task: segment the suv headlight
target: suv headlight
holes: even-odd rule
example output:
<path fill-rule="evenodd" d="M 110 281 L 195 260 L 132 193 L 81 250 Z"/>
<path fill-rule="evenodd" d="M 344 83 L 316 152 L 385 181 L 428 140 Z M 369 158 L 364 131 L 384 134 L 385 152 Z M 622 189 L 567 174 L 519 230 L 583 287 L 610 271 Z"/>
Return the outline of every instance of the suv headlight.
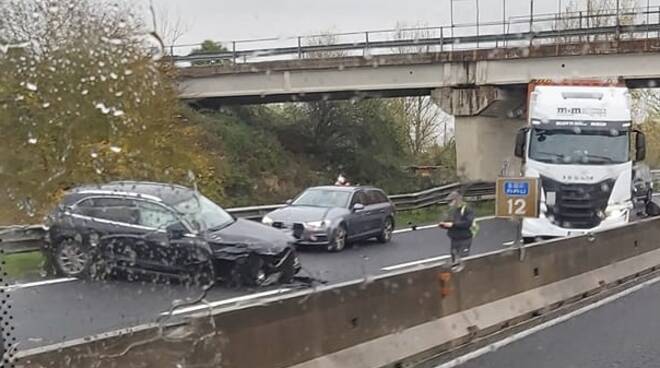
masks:
<path fill-rule="evenodd" d="M 322 230 L 326 228 L 332 222 L 329 220 L 321 220 L 323 221 L 319 221 L 309 222 L 305 223 L 305 227 L 312 230 Z"/>
<path fill-rule="evenodd" d="M 266 215 L 267 216 L 263 216 L 262 221 L 263 224 L 270 226 L 272 226 L 274 222 L 274 220 Z"/>

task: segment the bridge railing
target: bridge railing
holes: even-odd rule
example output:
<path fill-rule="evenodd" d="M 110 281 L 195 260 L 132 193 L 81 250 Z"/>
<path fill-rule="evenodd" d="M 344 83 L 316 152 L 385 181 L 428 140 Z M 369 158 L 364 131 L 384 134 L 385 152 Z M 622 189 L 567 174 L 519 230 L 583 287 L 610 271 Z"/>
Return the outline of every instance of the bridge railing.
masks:
<path fill-rule="evenodd" d="M 500 21 L 480 22 L 434 27 L 420 27 L 288 37 L 282 38 L 270 38 L 216 42 L 225 50 L 218 52 L 194 52 L 184 55 L 176 55 L 201 46 L 200 44 L 174 45 L 168 47 L 172 60 L 180 66 L 213 65 L 220 66 L 265 61 L 307 59 L 350 56 L 360 56 L 369 57 L 377 55 L 434 52 L 447 52 L 482 48 L 515 47 L 573 42 L 579 43 L 608 40 L 655 38 L 660 31 L 660 6 L 613 10 L 599 12 L 581 11 L 541 14 L 512 17 Z"/>

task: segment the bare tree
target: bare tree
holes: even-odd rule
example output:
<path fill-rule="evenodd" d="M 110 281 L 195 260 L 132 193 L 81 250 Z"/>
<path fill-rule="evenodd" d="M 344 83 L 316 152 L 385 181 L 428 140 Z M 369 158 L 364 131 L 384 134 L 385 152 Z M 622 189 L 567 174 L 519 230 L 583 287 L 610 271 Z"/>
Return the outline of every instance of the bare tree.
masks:
<path fill-rule="evenodd" d="M 338 37 L 329 31 L 323 31 L 318 35 L 305 37 L 304 41 L 304 46 L 312 46 L 310 47 L 320 46 L 318 47 L 333 45 L 338 43 Z M 319 50 L 303 53 L 301 56 L 304 58 L 336 58 L 340 57 L 349 56 L 345 50 Z"/>
<path fill-rule="evenodd" d="M 414 96 L 396 99 L 392 104 L 400 117 L 403 131 L 409 151 L 413 157 L 418 158 L 441 140 L 444 147 L 451 138 L 450 117 L 439 108 L 429 96 Z M 410 40 L 417 41 L 434 37 L 433 31 L 424 24 L 418 24 L 410 28 L 404 23 L 399 22 L 396 27 L 396 31 L 393 37 L 396 40 Z M 394 48 L 392 52 L 403 54 L 426 53 L 434 51 L 432 45 L 421 45 L 405 46 Z"/>
<path fill-rule="evenodd" d="M 634 24 L 635 20 L 639 15 L 633 13 L 634 9 L 639 5 L 637 0 L 587 0 L 586 5 L 586 11 L 582 11 L 578 6 L 578 2 L 572 1 L 563 9 L 564 15 L 554 24 L 554 29 L 560 31 L 562 30 L 584 28 L 596 28 L 619 25 L 624 26 Z M 559 43 L 576 42 L 588 42 L 613 40 L 613 35 L 609 34 L 582 37 L 581 36 L 574 36 L 560 37 Z"/>
<path fill-rule="evenodd" d="M 452 130 L 450 126 L 450 117 L 439 108 L 429 96 L 414 96 L 396 99 L 392 102 L 392 106 L 400 117 L 403 134 L 405 138 L 407 147 L 413 157 L 418 158 L 436 144 L 440 143 L 444 146 L 448 143 L 452 135 Z"/>
<path fill-rule="evenodd" d="M 188 26 L 182 19 L 180 15 L 172 16 L 167 8 L 163 6 L 159 7 L 155 7 L 152 0 L 150 0 L 149 10 L 152 20 L 152 29 L 161 39 L 165 45 L 170 46 L 176 45 L 176 44 L 180 39 L 188 30 Z"/>

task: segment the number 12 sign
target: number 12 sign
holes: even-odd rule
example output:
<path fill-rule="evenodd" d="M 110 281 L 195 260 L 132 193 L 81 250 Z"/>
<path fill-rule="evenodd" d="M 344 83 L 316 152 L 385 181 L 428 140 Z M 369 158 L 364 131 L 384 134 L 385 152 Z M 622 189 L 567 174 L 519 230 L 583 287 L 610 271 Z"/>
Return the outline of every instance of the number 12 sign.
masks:
<path fill-rule="evenodd" d="M 496 217 L 529 217 L 534 218 L 539 216 L 539 183 L 537 178 L 528 178 L 520 177 L 512 178 L 502 177 L 497 179 L 496 192 Z"/>

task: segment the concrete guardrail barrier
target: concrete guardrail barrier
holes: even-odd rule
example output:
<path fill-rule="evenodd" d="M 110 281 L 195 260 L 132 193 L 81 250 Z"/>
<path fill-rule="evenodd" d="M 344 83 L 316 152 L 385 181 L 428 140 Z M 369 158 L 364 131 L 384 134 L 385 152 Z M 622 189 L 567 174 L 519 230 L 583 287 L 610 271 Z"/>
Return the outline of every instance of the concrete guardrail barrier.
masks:
<path fill-rule="evenodd" d="M 231 368 L 277 368 L 384 367 L 415 357 L 437 353 L 505 328 L 514 321 L 549 310 L 565 301 L 590 295 L 642 273 L 657 269 L 660 263 L 660 219 L 648 219 L 600 233 L 539 243 L 521 249 L 508 249 L 468 258 L 465 269 L 459 273 L 450 273 L 446 264 L 431 264 L 368 279 L 294 292 L 244 305 L 200 313 L 184 321 L 147 325 L 32 350 L 18 351 L 16 367 L 126 367 L 136 365 L 147 367 L 203 365 Z"/>

